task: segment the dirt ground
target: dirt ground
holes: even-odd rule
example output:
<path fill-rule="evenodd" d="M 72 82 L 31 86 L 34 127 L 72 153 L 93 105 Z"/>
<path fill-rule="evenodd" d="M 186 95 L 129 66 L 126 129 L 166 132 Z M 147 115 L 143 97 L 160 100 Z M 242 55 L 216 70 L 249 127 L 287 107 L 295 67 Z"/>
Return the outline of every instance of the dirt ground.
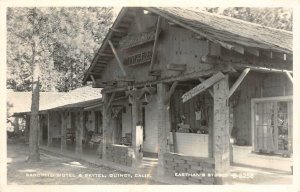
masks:
<path fill-rule="evenodd" d="M 154 185 L 161 185 L 162 183 L 155 182 L 151 180 L 131 174 L 123 172 L 106 167 L 98 166 L 84 162 L 76 161 L 69 158 L 40 151 L 40 155 L 41 161 L 36 163 L 27 163 L 26 159 L 28 155 L 28 145 L 25 145 L 22 141 L 10 140 L 7 145 L 7 177 L 8 185 L 73 185 L 71 184 L 80 185 L 132 185 L 136 184 L 141 185 L 149 184 Z"/>
<path fill-rule="evenodd" d="M 163 183 L 156 182 L 152 180 L 117 170 L 107 167 L 94 165 L 84 161 L 79 161 L 53 153 L 42 151 L 40 151 L 40 155 L 41 161 L 36 163 L 27 163 L 26 159 L 28 155 L 28 145 L 24 145 L 24 141 L 14 139 L 8 141 L 7 167 L 8 171 L 7 176 L 8 185 L 70 185 L 74 184 L 79 185 L 146 185 L 162 185 Z M 256 184 L 262 184 L 266 185 L 273 184 L 292 184 L 292 175 L 289 173 L 282 173 L 277 171 L 273 171 L 255 168 L 243 167 L 235 165 L 231 167 L 230 174 L 243 175 L 244 173 L 251 174 L 253 177 L 249 179 L 242 178 L 238 178 L 231 179 L 231 185 Z"/>

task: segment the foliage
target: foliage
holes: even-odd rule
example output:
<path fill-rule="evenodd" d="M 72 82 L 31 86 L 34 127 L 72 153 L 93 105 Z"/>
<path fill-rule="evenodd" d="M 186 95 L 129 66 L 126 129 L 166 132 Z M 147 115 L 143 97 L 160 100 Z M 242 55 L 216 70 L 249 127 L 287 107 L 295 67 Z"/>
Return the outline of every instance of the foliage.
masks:
<path fill-rule="evenodd" d="M 84 71 L 87 64 L 91 62 L 93 54 L 100 45 L 108 29 L 112 22 L 112 8 L 103 7 L 101 8 L 36 8 L 39 32 L 38 37 L 39 41 L 37 49 L 37 55 L 36 59 L 40 67 L 40 85 L 42 91 L 67 91 L 80 86 Z M 7 13 L 7 87 L 19 91 L 27 91 L 31 90 L 32 78 L 32 69 L 31 60 L 33 55 L 31 40 L 33 36 L 33 30 L 30 24 L 30 17 L 26 16 L 30 8 L 16 8 L 8 8 Z"/>
<path fill-rule="evenodd" d="M 292 10 L 291 8 L 279 7 L 268 8 L 242 7 L 233 7 L 227 8 L 216 7 L 212 8 L 205 8 L 206 11 L 232 17 L 243 20 L 263 25 L 264 26 L 280 29 L 291 31 L 292 31 L 293 22 L 292 21 L 293 19 Z"/>

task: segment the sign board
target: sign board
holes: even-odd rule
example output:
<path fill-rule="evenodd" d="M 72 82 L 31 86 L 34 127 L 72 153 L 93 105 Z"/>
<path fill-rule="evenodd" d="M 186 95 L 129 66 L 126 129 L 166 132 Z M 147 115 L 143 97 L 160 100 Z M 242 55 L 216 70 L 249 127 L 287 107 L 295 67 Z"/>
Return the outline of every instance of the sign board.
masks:
<path fill-rule="evenodd" d="M 143 51 L 145 52 L 141 52 L 130 56 L 125 58 L 123 62 L 125 66 L 126 65 L 128 66 L 133 65 L 131 66 L 135 65 L 136 65 L 144 63 L 150 62 L 152 58 L 152 51 Z"/>
<path fill-rule="evenodd" d="M 206 80 L 189 91 L 184 94 L 183 93 L 182 100 L 183 103 L 189 100 L 200 93 L 204 91 L 211 86 L 225 77 L 223 73 L 219 72 Z"/>
<path fill-rule="evenodd" d="M 119 43 L 120 48 L 125 49 L 137 46 L 143 44 L 153 41 L 154 41 L 155 37 L 155 35 L 156 31 L 154 30 L 155 31 L 145 32 L 133 34 L 128 35 L 121 39 Z"/>

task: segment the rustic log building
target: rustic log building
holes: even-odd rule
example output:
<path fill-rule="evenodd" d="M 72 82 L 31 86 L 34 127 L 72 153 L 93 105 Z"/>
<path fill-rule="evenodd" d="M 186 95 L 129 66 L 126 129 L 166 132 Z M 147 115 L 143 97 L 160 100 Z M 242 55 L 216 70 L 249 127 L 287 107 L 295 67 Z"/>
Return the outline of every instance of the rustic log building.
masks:
<path fill-rule="evenodd" d="M 179 8 L 123 8 L 108 33 L 85 75 L 84 82 L 92 81 L 95 88 L 102 88 L 103 109 L 103 138 L 102 159 L 129 166 L 135 169 L 142 166 L 142 157 L 149 153 L 156 154 L 158 158 L 158 172 L 162 175 L 173 175 L 177 172 L 191 173 L 208 172 L 219 174 L 228 173 L 231 162 L 267 167 L 271 166 L 286 170 L 291 167 L 292 143 L 292 81 L 293 56 L 291 32 L 269 28 L 235 19 L 203 12 Z M 204 184 L 220 183 L 225 182 L 223 178 L 215 178 L 183 177 L 186 179 Z"/>

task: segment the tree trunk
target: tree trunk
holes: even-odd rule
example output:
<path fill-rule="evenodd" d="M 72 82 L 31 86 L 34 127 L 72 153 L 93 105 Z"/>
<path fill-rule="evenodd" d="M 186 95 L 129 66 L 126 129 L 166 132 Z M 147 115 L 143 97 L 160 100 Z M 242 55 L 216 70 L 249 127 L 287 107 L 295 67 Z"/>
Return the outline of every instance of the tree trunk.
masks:
<path fill-rule="evenodd" d="M 38 115 L 39 109 L 39 65 L 36 59 L 36 52 L 37 38 L 33 36 L 32 53 L 32 57 L 33 73 L 32 94 L 31 112 L 30 125 L 29 146 L 29 153 L 28 162 L 35 162 L 40 160 L 39 150 L 38 141 L 39 119 Z"/>

